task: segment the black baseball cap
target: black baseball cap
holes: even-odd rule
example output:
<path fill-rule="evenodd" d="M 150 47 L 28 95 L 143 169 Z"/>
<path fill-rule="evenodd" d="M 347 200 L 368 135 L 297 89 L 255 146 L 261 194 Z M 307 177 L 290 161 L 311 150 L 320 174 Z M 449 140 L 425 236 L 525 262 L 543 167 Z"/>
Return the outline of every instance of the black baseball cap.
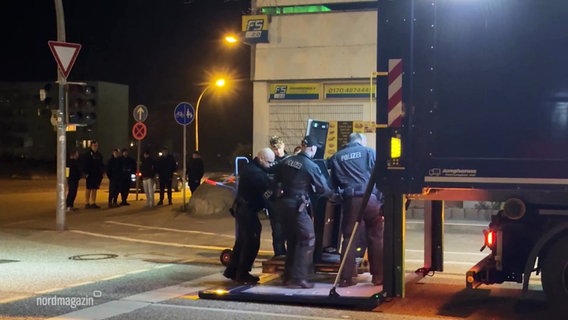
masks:
<path fill-rule="evenodd" d="M 318 141 L 317 140 L 314 136 L 310 135 L 304 137 L 301 143 L 302 146 L 306 147 L 310 147 L 314 146 L 319 147 Z"/>

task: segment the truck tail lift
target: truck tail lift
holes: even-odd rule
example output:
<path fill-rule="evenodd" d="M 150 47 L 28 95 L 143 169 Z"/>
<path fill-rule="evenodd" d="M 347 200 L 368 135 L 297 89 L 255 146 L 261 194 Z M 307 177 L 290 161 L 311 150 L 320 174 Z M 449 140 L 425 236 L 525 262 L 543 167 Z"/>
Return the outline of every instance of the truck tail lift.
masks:
<path fill-rule="evenodd" d="M 331 279 L 329 275 L 319 274 L 311 281 L 317 282 L 313 289 L 292 289 L 281 286 L 278 274 L 266 277 L 261 277 L 260 285 L 243 285 L 226 288 L 215 288 L 199 291 L 199 297 L 205 299 L 225 300 L 255 302 L 278 303 L 300 305 L 325 306 L 343 308 L 370 309 L 376 308 L 384 298 L 379 286 L 374 286 L 370 282 L 345 288 L 336 288 L 346 259 L 341 259 L 339 266 L 335 263 L 322 263 L 316 266 L 316 271 L 329 272 L 337 272 L 333 284 L 329 284 Z M 374 170 L 372 179 L 367 186 L 357 220 L 347 246 L 346 251 L 353 245 L 357 234 L 358 227 L 362 219 L 362 215 L 367 204 L 375 183 L 376 174 L 377 170 Z M 265 265 L 265 269 L 274 272 L 280 271 L 283 260 L 271 261 Z"/>

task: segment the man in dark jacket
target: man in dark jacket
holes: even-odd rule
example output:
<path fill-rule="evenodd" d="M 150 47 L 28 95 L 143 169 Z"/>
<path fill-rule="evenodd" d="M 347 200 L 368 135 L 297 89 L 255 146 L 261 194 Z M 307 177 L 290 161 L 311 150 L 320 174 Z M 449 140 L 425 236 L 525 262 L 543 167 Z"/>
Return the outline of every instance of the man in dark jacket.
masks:
<path fill-rule="evenodd" d="M 113 149 L 112 154 L 107 163 L 107 168 L 106 173 L 109 180 L 109 186 L 108 207 L 110 208 L 119 207 L 117 202 L 119 193 L 120 193 L 123 176 L 122 169 L 122 162 L 119 149 Z"/>
<path fill-rule="evenodd" d="M 267 208 L 267 200 L 272 195 L 271 186 L 267 170 L 274 161 L 274 154 L 272 150 L 268 148 L 263 148 L 253 160 L 242 169 L 239 175 L 237 197 L 233 205 L 232 212 L 235 218 L 236 230 L 236 238 L 233 250 L 233 255 L 229 264 L 223 274 L 226 277 L 241 283 L 255 283 L 259 281 L 259 277 L 249 274 L 260 247 L 260 236 L 262 227 L 258 216 L 258 212 L 263 209 Z"/>
<path fill-rule="evenodd" d="M 168 204 L 172 206 L 172 183 L 173 175 L 177 168 L 176 162 L 172 155 L 168 154 L 168 148 L 164 147 L 162 150 L 162 154 L 159 158 L 157 162 L 156 167 L 159 179 L 160 197 L 159 201 L 156 205 L 163 205 L 164 195 L 165 190 L 167 189 Z"/>
<path fill-rule="evenodd" d="M 79 154 L 78 150 L 73 150 L 67 162 L 68 174 L 67 181 L 68 191 L 66 199 L 66 211 L 73 211 L 78 209 L 74 207 L 74 203 L 77 193 L 80 177 L 81 179 L 82 170 L 79 159 Z"/>
<path fill-rule="evenodd" d="M 127 148 L 122 148 L 122 157 L 120 158 L 122 163 L 122 179 L 120 189 L 121 201 L 120 205 L 122 206 L 127 205 L 131 205 L 127 201 L 128 196 L 132 179 L 132 175 L 136 173 L 137 166 L 135 159 L 129 156 Z"/>
<path fill-rule="evenodd" d="M 331 157 L 328 161 L 331 171 L 331 181 L 333 187 L 343 189 L 343 215 L 341 228 L 343 237 L 342 248 L 346 248 L 350 238 L 362 204 L 364 192 L 372 174 L 376 159 L 375 151 L 366 146 L 366 138 L 364 134 L 358 133 L 352 133 L 349 137 L 349 143 Z M 375 189 L 369 200 L 361 218 L 364 222 L 364 228 L 368 250 L 368 254 L 372 284 L 377 285 L 382 284 L 383 270 L 382 266 L 383 248 L 383 225 L 381 196 L 379 191 Z M 356 273 L 355 249 L 353 245 L 348 252 L 341 252 L 346 258 L 339 286 L 344 287 L 355 285 L 356 281 L 352 278 Z M 356 232 L 362 232 L 361 224 Z"/>
<path fill-rule="evenodd" d="M 278 166 L 275 179 L 281 189 L 281 195 L 274 205 L 274 209 L 282 219 L 284 229 L 288 243 L 283 280 L 283 284 L 295 288 L 311 288 L 315 285 L 307 280 L 313 266 L 313 257 L 315 245 L 315 232 L 309 209 L 310 203 L 310 194 L 314 192 L 319 195 L 331 195 L 331 190 L 325 177 L 317 164 L 311 160 L 316 153 L 318 142 L 314 136 L 306 136 L 302 141 L 302 151 L 297 155 L 291 156 L 283 160 Z"/>
<path fill-rule="evenodd" d="M 93 140 L 88 151 L 85 156 L 84 169 L 86 180 L 86 191 L 85 195 L 86 199 L 86 208 L 97 209 L 101 207 L 96 204 L 97 191 L 100 187 L 102 181 L 105 168 L 104 167 L 103 158 L 102 154 L 98 151 L 99 145 L 97 141 Z"/>
<path fill-rule="evenodd" d="M 197 188 L 201 183 L 201 180 L 204 174 L 204 164 L 202 159 L 198 150 L 192 152 L 192 157 L 189 159 L 187 167 L 187 174 L 189 187 L 192 193 L 193 194 Z"/>

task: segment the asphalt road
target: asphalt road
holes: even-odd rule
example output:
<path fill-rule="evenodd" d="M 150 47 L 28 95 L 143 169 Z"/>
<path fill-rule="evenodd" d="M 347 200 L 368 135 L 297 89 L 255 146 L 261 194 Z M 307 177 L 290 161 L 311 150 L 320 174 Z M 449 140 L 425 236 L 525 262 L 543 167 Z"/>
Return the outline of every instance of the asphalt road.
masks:
<path fill-rule="evenodd" d="M 486 254 L 480 253 L 482 225 L 463 224 L 458 221 L 448 222 L 444 248 L 445 271 L 406 286 L 406 298 L 396 298 L 370 311 L 361 311 L 274 304 L 204 300 L 197 297 L 198 290 L 230 285 L 221 275 L 223 268 L 219 262 L 219 251 L 232 246 L 234 229 L 232 217 L 194 217 L 181 212 L 181 192 L 174 193 L 174 205 L 150 210 L 144 208 L 144 201 L 130 200 L 131 206 L 112 209 L 81 210 L 67 216 L 67 231 L 55 232 L 55 181 L 26 181 L 0 180 L 0 271 L 3 277 L 0 287 L 0 319 L 267 319 L 518 319 L 555 318 L 544 306 L 538 281 L 530 285 L 533 290 L 527 300 L 520 300 L 519 284 L 486 287 L 473 291 L 464 289 L 464 272 Z M 410 221 L 407 231 L 406 269 L 409 273 L 422 265 L 423 234 L 418 222 Z M 261 251 L 254 267 L 260 267 L 261 261 L 272 255 L 269 222 L 264 219 Z M 101 204 L 107 195 L 104 187 L 99 194 Z M 77 203 L 81 207 L 83 195 L 80 188 Z M 271 275 L 262 275 L 267 280 Z"/>

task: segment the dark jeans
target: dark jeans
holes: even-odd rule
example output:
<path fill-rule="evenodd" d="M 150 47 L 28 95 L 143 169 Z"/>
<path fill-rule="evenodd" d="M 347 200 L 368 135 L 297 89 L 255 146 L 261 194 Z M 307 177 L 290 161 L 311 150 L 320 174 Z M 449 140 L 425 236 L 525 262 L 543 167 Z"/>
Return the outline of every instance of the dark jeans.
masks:
<path fill-rule="evenodd" d="M 75 199 L 76 197 L 79 184 L 79 180 L 68 179 L 67 181 L 68 189 L 68 193 L 66 199 L 66 207 L 73 208 Z"/>
<path fill-rule="evenodd" d="M 109 204 L 113 203 L 117 203 L 118 197 L 121 187 L 121 183 L 119 179 L 109 179 L 109 193 L 108 200 Z"/>
<path fill-rule="evenodd" d="M 282 224 L 288 242 L 283 279 L 298 281 L 306 280 L 313 272 L 313 260 L 315 245 L 315 234 L 313 222 L 311 217 L 308 213 L 307 208 L 300 212 L 298 212 L 299 201 L 295 198 L 281 198 L 275 204 L 275 209 L 279 212 L 281 212 Z"/>
<path fill-rule="evenodd" d="M 262 226 L 257 214 L 244 205 L 238 208 L 235 216 L 236 238 L 233 250 L 233 254 L 230 263 L 227 267 L 227 274 L 232 274 L 237 277 L 245 275 L 252 269 L 252 266 L 257 256 L 260 246 L 260 235 L 262 230 Z"/>
<path fill-rule="evenodd" d="M 201 179 L 196 179 L 198 180 L 189 180 L 189 187 L 192 193 L 194 193 L 197 188 L 198 188 L 201 183 Z"/>
<path fill-rule="evenodd" d="M 159 186 L 160 190 L 159 192 L 160 196 L 159 200 L 162 201 L 164 200 L 164 192 L 167 191 L 167 197 L 170 202 L 172 201 L 172 179 L 167 180 L 160 177 L 159 182 Z"/>
<path fill-rule="evenodd" d="M 122 203 L 126 203 L 129 193 L 131 181 L 130 177 L 126 178 L 124 178 L 121 183 L 120 190 L 121 199 Z"/>
<path fill-rule="evenodd" d="M 370 197 L 362 216 L 362 221 L 357 230 L 358 234 L 364 233 L 368 247 L 368 256 L 371 274 L 382 277 L 383 273 L 383 220 L 381 204 L 373 193 Z M 359 211 L 363 201 L 363 197 L 348 197 L 344 199 L 344 214 L 341 227 L 343 238 L 342 250 L 346 249 L 350 238 L 353 232 L 354 226 L 357 220 Z M 356 263 L 355 258 L 356 254 L 357 240 L 359 237 L 356 235 L 347 256 L 343 271 L 341 277 L 343 279 L 350 279 L 355 274 Z M 347 253 L 341 252 L 344 256 Z"/>
<path fill-rule="evenodd" d="M 282 223 L 281 213 L 277 212 L 279 211 L 274 208 L 274 205 L 271 205 L 269 209 L 269 216 L 272 233 L 272 242 L 274 254 L 276 256 L 282 255 L 286 255 L 286 237 Z"/>

